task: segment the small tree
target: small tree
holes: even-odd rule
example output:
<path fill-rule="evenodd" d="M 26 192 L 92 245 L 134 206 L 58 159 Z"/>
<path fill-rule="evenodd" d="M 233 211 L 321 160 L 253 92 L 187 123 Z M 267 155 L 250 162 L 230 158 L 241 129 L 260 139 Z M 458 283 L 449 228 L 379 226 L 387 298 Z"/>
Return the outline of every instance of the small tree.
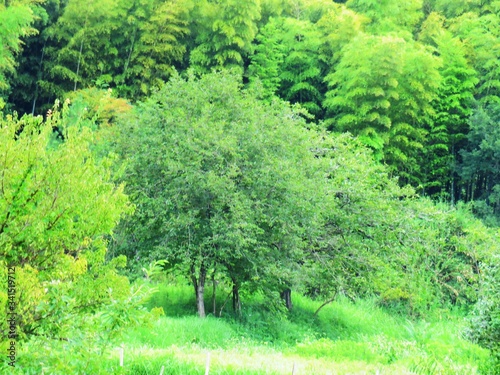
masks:
<path fill-rule="evenodd" d="M 96 157 L 92 150 L 95 134 L 86 126 L 67 126 L 67 117 L 57 112 L 49 113 L 46 122 L 40 117 L 25 116 L 21 120 L 10 116 L 0 118 L 0 264 L 2 285 L 7 285 L 7 267 L 16 271 L 16 296 L 19 336 L 23 338 L 33 334 L 52 337 L 63 335 L 75 313 L 83 311 L 94 311 L 105 302 L 129 294 L 128 281 L 116 273 L 116 267 L 125 265 L 124 257 L 105 263 L 106 244 L 104 236 L 109 235 L 124 213 L 131 209 L 122 187 L 112 183 L 109 158 Z M 0 309 L 6 309 L 7 293 L 3 287 L 0 292 Z M 56 138 L 54 128 L 60 128 L 63 139 Z"/>

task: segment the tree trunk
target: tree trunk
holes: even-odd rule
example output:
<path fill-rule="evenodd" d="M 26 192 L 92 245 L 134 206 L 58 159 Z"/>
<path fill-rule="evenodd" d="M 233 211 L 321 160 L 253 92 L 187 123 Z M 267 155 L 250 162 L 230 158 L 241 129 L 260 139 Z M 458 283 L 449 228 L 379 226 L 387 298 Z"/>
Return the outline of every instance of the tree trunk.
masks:
<path fill-rule="evenodd" d="M 315 312 L 313 315 L 315 317 L 316 317 L 322 308 L 334 301 L 337 295 L 337 293 L 335 293 L 333 297 L 324 302 Z"/>
<path fill-rule="evenodd" d="M 216 301 L 216 290 L 217 284 L 215 278 L 215 268 L 214 271 L 212 274 L 212 285 L 213 289 L 212 294 L 212 302 L 213 314 L 215 318 L 217 310 Z"/>
<path fill-rule="evenodd" d="M 203 263 L 200 267 L 198 278 L 196 277 L 196 273 L 194 265 L 191 265 L 190 270 L 192 283 L 194 288 L 196 299 L 196 303 L 198 314 L 201 319 L 206 317 L 204 301 L 204 290 L 206 278 L 206 269 Z"/>
<path fill-rule="evenodd" d="M 230 291 L 227 296 L 222 305 L 219 312 L 219 317 L 223 316 L 222 315 L 222 312 L 228 300 L 232 293 L 232 291 Z"/>
<path fill-rule="evenodd" d="M 292 304 L 291 293 L 291 289 L 288 288 L 286 289 L 280 293 L 281 298 L 285 301 L 286 308 L 289 310 L 291 310 L 293 306 Z"/>
<path fill-rule="evenodd" d="M 236 283 L 233 281 L 232 293 L 233 299 L 233 311 L 239 313 L 237 314 L 241 314 L 241 302 L 239 294 L 239 289 Z"/>
<path fill-rule="evenodd" d="M 87 15 L 84 22 L 83 29 L 82 40 L 81 40 L 79 52 L 78 57 L 77 67 L 74 85 L 74 91 L 76 91 L 77 87 L 78 79 L 79 77 L 80 63 L 81 65 L 83 47 L 85 36 L 86 27 L 88 20 L 88 15 Z"/>
<path fill-rule="evenodd" d="M 190 276 L 194 290 L 194 292 L 196 299 L 196 303 L 198 306 L 198 283 L 197 281 L 195 268 L 194 264 L 191 264 L 190 267 Z"/>
<path fill-rule="evenodd" d="M 129 53 L 127 59 L 124 66 L 123 77 L 123 78 L 125 82 L 127 72 L 131 59 L 132 54 L 134 47 L 137 29 L 138 28 L 134 28 L 133 35 L 132 33 L 132 38 Z"/>
<path fill-rule="evenodd" d="M 35 84 L 35 91 L 32 103 L 32 110 L 31 114 L 34 115 L 36 106 L 36 102 L 38 98 L 38 93 L 39 89 L 38 82 L 42 77 L 42 70 L 44 57 L 46 42 L 45 40 L 43 47 L 38 70 L 37 75 L 37 80 Z"/>
<path fill-rule="evenodd" d="M 82 36 L 82 41 L 81 41 L 79 53 L 78 58 L 76 74 L 74 84 L 74 91 L 76 91 L 77 87 L 78 80 L 81 61 L 83 48 L 84 39 Z"/>
<path fill-rule="evenodd" d="M 200 267 L 197 289 L 197 295 L 196 295 L 198 314 L 200 318 L 204 318 L 206 317 L 204 301 L 204 291 L 206 276 L 206 270 L 203 264 Z"/>

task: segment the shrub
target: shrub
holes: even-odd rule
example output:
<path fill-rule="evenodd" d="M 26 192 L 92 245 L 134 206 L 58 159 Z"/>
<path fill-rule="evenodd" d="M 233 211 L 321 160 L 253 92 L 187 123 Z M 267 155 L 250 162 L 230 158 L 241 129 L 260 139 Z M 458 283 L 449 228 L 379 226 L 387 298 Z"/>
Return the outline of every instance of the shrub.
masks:
<path fill-rule="evenodd" d="M 500 254 L 496 254 L 492 256 L 491 262 L 483 268 L 483 277 L 480 283 L 479 297 L 470 317 L 470 328 L 467 333 L 472 340 L 489 349 L 492 354 L 492 363 L 485 372 L 491 374 L 500 374 Z"/>

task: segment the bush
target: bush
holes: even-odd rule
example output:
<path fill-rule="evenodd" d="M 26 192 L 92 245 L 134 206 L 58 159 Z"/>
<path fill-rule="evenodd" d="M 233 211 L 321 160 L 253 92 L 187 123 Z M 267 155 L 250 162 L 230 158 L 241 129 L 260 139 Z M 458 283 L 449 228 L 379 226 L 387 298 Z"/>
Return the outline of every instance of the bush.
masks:
<path fill-rule="evenodd" d="M 488 365 L 484 372 L 490 374 L 500 374 L 500 255 L 496 254 L 492 256 L 491 262 L 483 268 L 483 277 L 480 283 L 479 297 L 470 318 L 470 328 L 468 332 L 469 338 L 490 350 L 492 354 L 492 363 Z"/>

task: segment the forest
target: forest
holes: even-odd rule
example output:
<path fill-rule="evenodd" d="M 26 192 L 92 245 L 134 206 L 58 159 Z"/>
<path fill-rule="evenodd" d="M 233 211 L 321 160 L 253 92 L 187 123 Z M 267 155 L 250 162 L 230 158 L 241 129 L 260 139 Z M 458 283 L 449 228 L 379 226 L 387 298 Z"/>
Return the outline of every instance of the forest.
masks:
<path fill-rule="evenodd" d="M 0 0 L 0 351 L 0 373 L 13 374 L 457 374 L 499 375 L 500 363 L 500 1 L 489 0 Z"/>

